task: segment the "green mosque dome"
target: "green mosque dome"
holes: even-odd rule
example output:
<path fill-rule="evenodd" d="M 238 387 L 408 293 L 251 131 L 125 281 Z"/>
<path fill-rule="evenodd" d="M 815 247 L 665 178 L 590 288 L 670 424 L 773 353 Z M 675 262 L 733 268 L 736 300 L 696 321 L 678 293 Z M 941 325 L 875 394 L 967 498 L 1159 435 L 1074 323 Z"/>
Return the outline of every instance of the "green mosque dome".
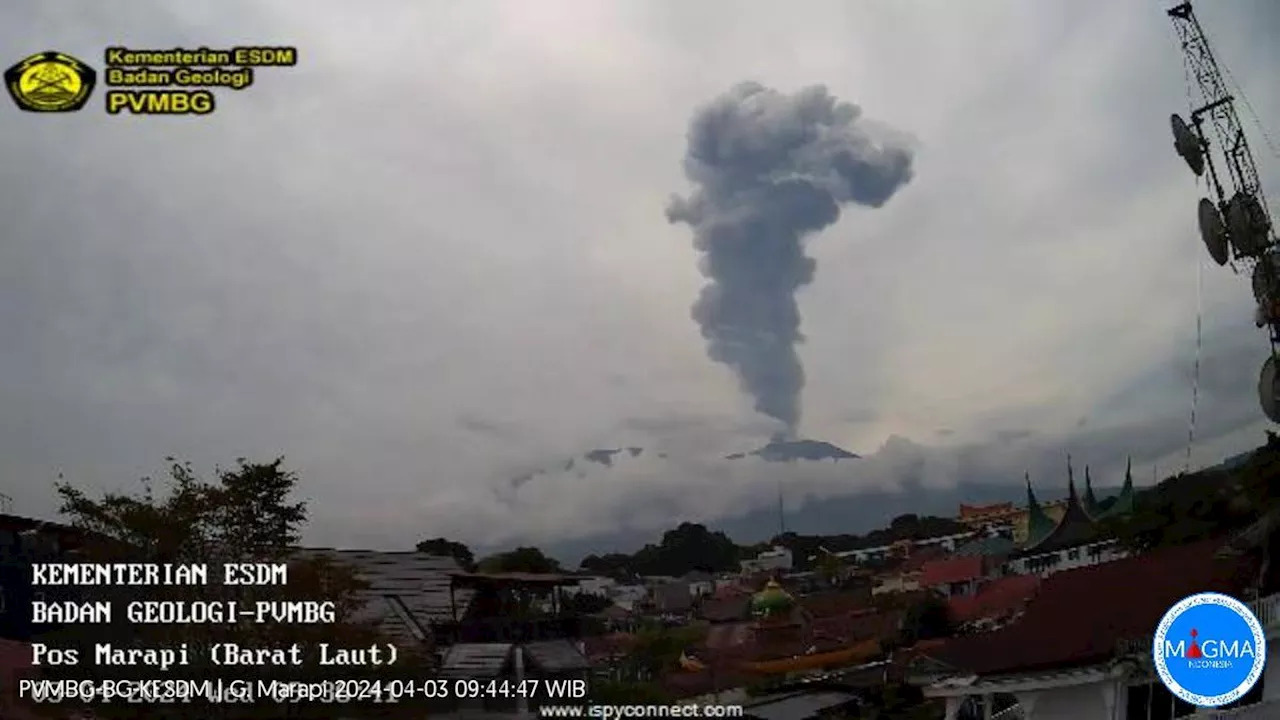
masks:
<path fill-rule="evenodd" d="M 793 597 L 783 589 L 776 580 L 770 580 L 762 590 L 753 597 L 751 606 L 753 614 L 759 616 L 775 616 L 785 613 L 792 608 L 794 601 Z"/>

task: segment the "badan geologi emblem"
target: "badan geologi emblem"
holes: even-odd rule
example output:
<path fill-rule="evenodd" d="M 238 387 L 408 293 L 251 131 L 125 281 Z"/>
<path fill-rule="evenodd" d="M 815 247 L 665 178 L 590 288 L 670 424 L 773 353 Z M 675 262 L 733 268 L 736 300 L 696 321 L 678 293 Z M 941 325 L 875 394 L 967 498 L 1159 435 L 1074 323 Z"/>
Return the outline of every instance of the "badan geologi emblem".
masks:
<path fill-rule="evenodd" d="M 89 99 L 96 83 L 96 71 L 70 55 L 55 51 L 46 51 L 26 58 L 8 69 L 4 75 L 5 86 L 16 105 L 23 110 L 33 112 L 72 112 L 82 109 Z"/>

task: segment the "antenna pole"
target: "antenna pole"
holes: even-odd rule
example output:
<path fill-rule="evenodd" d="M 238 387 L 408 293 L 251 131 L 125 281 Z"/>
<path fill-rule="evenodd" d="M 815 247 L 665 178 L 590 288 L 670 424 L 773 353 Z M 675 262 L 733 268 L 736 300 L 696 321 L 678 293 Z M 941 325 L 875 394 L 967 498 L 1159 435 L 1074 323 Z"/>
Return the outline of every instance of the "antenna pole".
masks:
<path fill-rule="evenodd" d="M 1234 237 L 1229 244 L 1237 272 L 1245 272 L 1265 282 L 1266 291 L 1256 289 L 1261 312 L 1261 325 L 1268 327 L 1272 365 L 1280 364 L 1280 297 L 1276 297 L 1280 282 L 1275 264 L 1276 230 L 1261 184 L 1258 168 L 1235 108 L 1235 99 L 1228 91 L 1228 84 L 1190 2 L 1186 1 L 1166 11 L 1172 21 L 1184 55 L 1184 61 L 1189 79 L 1194 78 L 1199 97 L 1192 100 L 1191 124 L 1202 148 L 1206 167 L 1221 216 L 1230 220 L 1235 214 L 1244 216 L 1245 233 L 1251 237 Z M 1226 173 L 1221 174 L 1214 158 L 1215 146 Z M 1260 393 L 1276 393 L 1276 388 L 1264 388 L 1260 387 Z M 1263 399 L 1264 409 L 1273 401 Z M 1266 412 L 1275 420 L 1273 409 Z M 1239 229 L 1233 221 L 1232 233 Z"/>

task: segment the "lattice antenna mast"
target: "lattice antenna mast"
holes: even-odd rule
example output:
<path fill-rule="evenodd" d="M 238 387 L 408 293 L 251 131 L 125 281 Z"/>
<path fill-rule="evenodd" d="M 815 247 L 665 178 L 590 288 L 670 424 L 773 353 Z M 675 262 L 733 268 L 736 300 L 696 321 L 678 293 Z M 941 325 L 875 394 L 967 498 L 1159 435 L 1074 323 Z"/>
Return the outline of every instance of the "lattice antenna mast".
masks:
<path fill-rule="evenodd" d="M 1213 143 L 1204 143 L 1212 185 L 1220 205 L 1226 205 L 1237 194 L 1242 193 L 1254 198 L 1269 222 L 1271 216 L 1261 189 L 1260 175 L 1241 122 L 1235 110 L 1235 99 L 1228 91 L 1227 83 L 1201 26 L 1189 1 L 1168 10 L 1180 40 L 1188 68 L 1198 88 L 1200 104 L 1191 114 L 1192 123 L 1202 141 L 1206 141 L 1204 128 L 1207 124 L 1224 162 L 1231 188 L 1224 187 L 1218 175 L 1213 155 Z"/>
<path fill-rule="evenodd" d="M 1236 99 L 1228 92 L 1228 84 L 1189 1 L 1168 10 L 1183 51 L 1189 81 L 1193 81 L 1199 98 L 1193 98 L 1189 124 L 1176 114 L 1172 118 L 1175 149 L 1197 176 L 1207 175 L 1215 200 L 1201 199 L 1199 210 L 1200 231 L 1210 256 L 1220 265 L 1231 263 L 1236 271 L 1250 274 L 1257 306 L 1256 325 L 1267 328 L 1272 354 L 1264 364 L 1258 392 L 1264 412 L 1273 421 L 1280 422 L 1280 263 L 1277 259 L 1274 224 L 1261 187 L 1260 174 L 1235 107 Z"/>

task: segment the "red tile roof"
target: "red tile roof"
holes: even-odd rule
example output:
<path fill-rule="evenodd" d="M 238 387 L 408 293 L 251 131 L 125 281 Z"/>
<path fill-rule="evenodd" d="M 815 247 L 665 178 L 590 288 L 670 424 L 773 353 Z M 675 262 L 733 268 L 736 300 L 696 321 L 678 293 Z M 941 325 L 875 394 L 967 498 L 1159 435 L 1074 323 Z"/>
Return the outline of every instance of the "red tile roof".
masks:
<path fill-rule="evenodd" d="M 932 656 L 956 668 L 981 675 L 1012 673 L 1092 664 L 1112 658 L 1119 642 L 1149 638 L 1166 609 L 1187 595 L 1210 590 L 1236 595 L 1246 585 L 1249 572 L 1243 559 L 1219 559 L 1214 556 L 1222 542 L 1213 540 L 1184 546 L 1165 548 L 1143 555 L 1094 566 L 1059 572 L 1045 579 L 1023 616 L 1012 625 L 988 634 L 953 639 Z"/>
<path fill-rule="evenodd" d="M 993 580 L 981 587 L 976 595 L 968 596 L 953 596 L 948 601 L 953 618 L 959 622 L 969 622 L 981 619 L 1002 617 L 1012 614 L 1023 607 L 1035 593 L 1041 583 L 1041 579 L 1035 575 L 1016 575 Z"/>
<path fill-rule="evenodd" d="M 917 550 L 909 557 L 905 561 L 899 568 L 899 573 L 908 573 L 919 572 L 926 563 L 942 558 L 946 555 L 946 551 L 940 548 L 934 547 L 928 547 Z"/>
<path fill-rule="evenodd" d="M 966 556 L 940 559 L 927 562 L 922 567 L 919 583 L 922 587 L 934 587 L 965 582 L 979 578 L 983 575 L 984 567 L 984 558 L 980 556 Z"/>

